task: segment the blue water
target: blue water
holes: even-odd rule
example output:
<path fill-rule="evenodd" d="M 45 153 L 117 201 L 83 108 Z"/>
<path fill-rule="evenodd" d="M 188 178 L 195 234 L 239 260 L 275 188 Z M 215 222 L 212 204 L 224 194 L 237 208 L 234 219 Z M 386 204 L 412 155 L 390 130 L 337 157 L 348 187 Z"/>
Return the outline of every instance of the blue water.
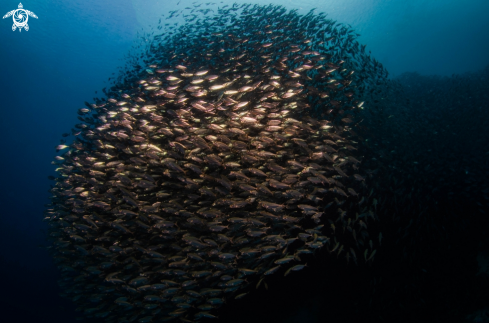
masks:
<path fill-rule="evenodd" d="M 28 18 L 29 31 L 12 31 L 12 17 L 0 20 L 0 136 L 1 140 L 0 233 L 0 322 L 75 322 L 74 305 L 58 296 L 60 291 L 55 280 L 59 275 L 46 251 L 37 246 L 45 244 L 43 230 L 47 229 L 41 221 L 44 204 L 48 203 L 49 175 L 54 175 L 53 158 L 62 133 L 69 132 L 72 126 L 78 122 L 76 111 L 84 106 L 83 101 L 93 102 L 93 97 L 101 96 L 101 89 L 109 85 L 107 79 L 117 72 L 117 67 L 125 65 L 125 57 L 133 44 L 140 43 L 137 33 L 157 25 L 162 14 L 191 5 L 192 0 L 138 1 L 121 0 L 93 1 L 32 0 L 23 2 L 24 9 L 34 12 L 39 18 Z M 397 0 L 289 1 L 247 1 L 262 4 L 280 4 L 304 14 L 315 7 L 317 12 L 325 12 L 331 18 L 350 25 L 361 35 L 359 39 L 386 68 L 392 78 L 408 71 L 424 75 L 449 75 L 481 70 L 489 64 L 489 2 L 485 0 L 456 1 L 452 0 L 413 1 Z M 1 15 L 18 8 L 18 1 L 2 0 L 0 4 Z M 219 6 L 234 2 L 216 0 Z"/>

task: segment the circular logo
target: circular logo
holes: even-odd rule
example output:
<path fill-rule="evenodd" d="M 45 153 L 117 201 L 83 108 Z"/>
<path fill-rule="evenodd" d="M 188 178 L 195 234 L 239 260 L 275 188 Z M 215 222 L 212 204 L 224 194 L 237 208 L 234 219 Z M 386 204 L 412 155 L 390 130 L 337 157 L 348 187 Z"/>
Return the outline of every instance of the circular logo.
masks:
<path fill-rule="evenodd" d="M 19 9 L 14 13 L 13 17 L 15 25 L 16 25 L 19 27 L 26 25 L 28 18 L 28 16 L 24 9 Z"/>

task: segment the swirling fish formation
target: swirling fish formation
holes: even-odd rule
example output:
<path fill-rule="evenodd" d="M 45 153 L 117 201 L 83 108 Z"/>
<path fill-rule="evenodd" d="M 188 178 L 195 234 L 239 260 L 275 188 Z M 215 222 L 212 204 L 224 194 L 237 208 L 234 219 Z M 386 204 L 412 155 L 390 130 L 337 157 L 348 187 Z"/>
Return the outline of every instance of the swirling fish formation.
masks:
<path fill-rule="evenodd" d="M 349 30 L 336 28 L 321 15 L 302 16 L 279 7 L 243 5 L 221 10 L 205 24 L 189 21 L 173 36 L 151 46 L 147 69 L 128 75 L 108 93 L 108 97 L 79 110 L 81 123 L 74 132 L 73 144 L 58 146 L 58 150 L 71 149 L 57 157 L 59 175 L 51 191 L 53 195 L 45 217 L 50 226 L 51 250 L 63 276 L 60 282 L 66 296 L 73 300 L 87 317 L 108 322 L 155 322 L 173 320 L 189 322 L 216 317 L 216 309 L 229 297 L 240 299 L 246 295 L 250 285 L 266 284 L 266 276 L 280 272 L 286 274 L 305 268 L 302 257 L 322 247 L 353 262 L 374 260 L 375 250 L 367 230 L 367 223 L 377 218 L 360 196 L 365 186 L 352 128 L 357 122 L 356 111 L 363 108 L 357 97 L 366 86 L 362 81 L 368 73 L 364 72 L 355 78 L 352 66 L 359 65 L 374 67 L 365 55 L 352 56 L 354 45 Z"/>

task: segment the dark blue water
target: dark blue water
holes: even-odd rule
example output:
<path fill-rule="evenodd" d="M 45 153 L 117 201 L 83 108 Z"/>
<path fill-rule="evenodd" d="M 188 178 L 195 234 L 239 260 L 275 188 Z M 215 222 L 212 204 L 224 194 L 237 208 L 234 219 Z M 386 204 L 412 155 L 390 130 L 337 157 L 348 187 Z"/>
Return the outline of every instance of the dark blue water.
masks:
<path fill-rule="evenodd" d="M 39 18 L 28 17 L 29 31 L 12 31 L 12 17 L 0 20 L 0 136 L 1 140 L 0 233 L 0 320 L 6 322 L 75 322 L 74 305 L 58 296 L 60 290 L 56 282 L 58 272 L 47 252 L 39 246 L 45 245 L 45 225 L 41 222 L 44 204 L 48 203 L 49 175 L 54 175 L 55 166 L 51 164 L 62 133 L 69 132 L 73 125 L 78 123 L 76 111 L 84 106 L 83 101 L 92 102 L 94 97 L 101 96 L 101 89 L 108 86 L 108 78 L 113 76 L 119 66 L 125 66 L 125 58 L 132 45 L 142 43 L 136 32 L 156 25 L 162 14 L 190 5 L 192 1 L 131 1 L 125 0 L 91 1 L 70 1 L 51 0 L 23 2 L 24 8 L 35 13 Z M 405 72 L 416 72 L 422 75 L 439 75 L 444 76 L 480 71 L 489 64 L 489 1 L 408 1 L 390 1 L 302 1 L 273 1 L 306 14 L 311 8 L 328 13 L 329 17 L 351 25 L 362 35 L 359 39 L 387 69 L 393 78 Z M 18 1 L 3 0 L 0 4 L 1 15 L 18 8 Z M 303 309 L 297 313 L 297 322 L 308 322 L 308 311 Z M 229 2 L 214 1 L 220 6 Z M 262 4 L 269 2 L 253 1 Z"/>

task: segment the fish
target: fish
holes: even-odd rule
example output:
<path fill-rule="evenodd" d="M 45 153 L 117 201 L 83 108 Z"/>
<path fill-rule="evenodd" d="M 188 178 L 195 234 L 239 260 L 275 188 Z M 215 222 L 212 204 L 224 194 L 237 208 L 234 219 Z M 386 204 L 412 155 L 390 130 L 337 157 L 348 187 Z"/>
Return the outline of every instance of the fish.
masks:
<path fill-rule="evenodd" d="M 361 119 L 356 110 L 360 109 L 367 82 L 376 82 L 382 67 L 369 73 L 361 68 L 372 63 L 370 57 L 356 49 L 357 42 L 340 33 L 344 25 L 334 25 L 322 16 L 312 13 L 304 15 L 275 6 L 246 5 L 233 9 L 221 8 L 198 23 L 189 16 L 183 15 L 183 30 L 161 25 L 164 34 L 150 36 L 141 67 L 127 68 L 104 92 L 106 98 L 97 98 L 79 113 L 82 123 L 74 127 L 72 144 L 56 146 L 59 156 L 54 160 L 57 175 L 52 177 L 51 200 L 44 217 L 48 225 L 52 248 L 66 286 L 63 293 L 73 299 L 84 315 L 95 317 L 106 315 L 110 320 L 152 322 L 178 318 L 184 322 L 217 317 L 217 307 L 223 306 L 228 298 L 243 298 L 249 284 L 260 286 L 265 276 L 276 275 L 283 267 L 285 275 L 305 268 L 299 255 L 312 254 L 325 247 L 340 255 L 344 248 L 356 263 L 355 252 L 364 252 L 365 246 L 359 244 L 376 228 L 367 218 L 352 222 L 350 217 L 373 202 L 365 193 L 370 178 L 366 168 L 373 164 L 361 155 L 361 140 L 355 132 Z M 101 308 L 95 308 L 90 299 L 95 292 L 105 295 L 97 301 Z M 382 239 L 380 235 L 372 244 L 369 250 L 377 250 Z M 339 40 L 324 47 L 325 39 L 330 37 Z M 374 260 L 374 252 L 364 256 L 369 261 Z M 204 17 L 203 12 L 193 11 L 193 15 Z M 83 260 L 84 266 L 72 265 Z M 364 198 L 362 206 L 356 203 Z"/>

